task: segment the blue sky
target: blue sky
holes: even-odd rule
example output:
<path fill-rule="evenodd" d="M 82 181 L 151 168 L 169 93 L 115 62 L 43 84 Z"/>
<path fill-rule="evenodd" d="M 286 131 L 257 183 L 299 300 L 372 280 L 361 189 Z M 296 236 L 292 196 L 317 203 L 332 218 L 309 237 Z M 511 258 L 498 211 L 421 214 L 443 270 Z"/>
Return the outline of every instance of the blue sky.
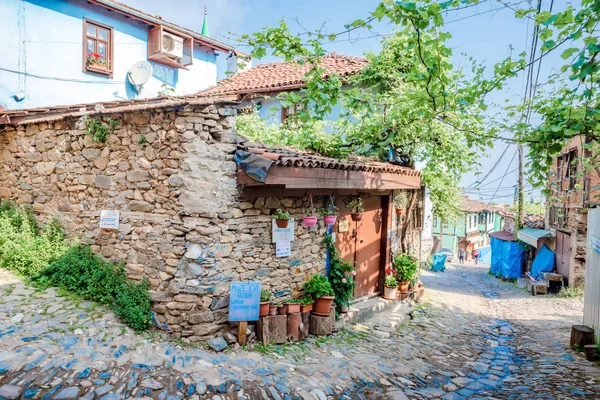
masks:
<path fill-rule="evenodd" d="M 182 0 L 166 3 L 162 0 L 121 0 L 132 6 L 197 31 L 201 31 L 204 6 L 208 9 L 210 37 L 235 45 L 235 34 L 252 33 L 267 25 L 274 26 L 284 17 L 293 31 L 302 32 L 304 28 L 314 30 L 325 24 L 325 29 L 331 33 L 342 31 L 344 25 L 358 18 L 363 18 L 379 4 L 377 0 L 306 0 L 302 1 L 268 0 Z M 516 19 L 513 12 L 497 0 L 484 0 L 478 5 L 451 12 L 446 16 L 447 28 L 452 35 L 450 43 L 454 50 L 454 64 L 462 64 L 466 59 L 464 54 L 471 56 L 489 68 L 512 53 L 517 54 L 529 47 L 532 28 L 527 19 Z M 481 200 L 489 200 L 498 188 L 494 201 L 501 203 L 512 203 L 511 187 L 517 183 L 517 173 L 513 172 L 502 179 L 503 175 L 517 167 L 517 156 L 510 162 L 516 151 L 516 146 L 510 146 L 496 168 L 481 186 Z M 353 55 L 362 55 L 369 51 L 377 51 L 380 47 L 380 36 L 390 32 L 393 28 L 386 24 L 376 24 L 371 32 L 365 31 L 354 33 L 326 46 L 326 50 Z M 495 103 L 503 104 L 507 98 L 517 103 L 522 96 L 524 80 L 521 76 L 510 81 L 507 89 L 501 93 L 493 93 L 488 99 Z M 505 147 L 504 143 L 497 143 L 495 148 L 481 155 L 481 165 L 477 170 L 485 175 L 498 160 Z M 546 82 L 549 71 L 560 66 L 558 53 L 543 60 L 540 82 Z M 514 8 L 530 8 L 529 2 L 521 0 L 508 1 L 504 2 Z M 463 187 L 477 181 L 477 176 L 473 173 L 463 177 Z M 566 0 L 557 0 L 554 5 L 555 11 L 566 7 Z M 543 9 L 547 9 L 550 1 L 544 0 Z M 271 57 L 254 63 L 273 61 Z M 470 197 L 477 198 L 478 194 L 470 193 Z M 539 199 L 539 193 L 533 192 L 534 196 Z"/>

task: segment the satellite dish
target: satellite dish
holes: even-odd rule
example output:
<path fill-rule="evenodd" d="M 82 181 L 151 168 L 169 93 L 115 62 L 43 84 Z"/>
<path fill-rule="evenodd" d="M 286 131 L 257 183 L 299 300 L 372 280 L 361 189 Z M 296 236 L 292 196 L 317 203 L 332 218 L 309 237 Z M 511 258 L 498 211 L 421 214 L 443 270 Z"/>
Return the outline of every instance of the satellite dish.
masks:
<path fill-rule="evenodd" d="M 148 82 L 148 81 L 152 75 L 152 66 L 149 62 L 145 61 L 139 61 L 134 64 L 128 71 L 128 77 L 131 84 L 135 87 L 137 92 L 139 92 L 144 84 Z"/>

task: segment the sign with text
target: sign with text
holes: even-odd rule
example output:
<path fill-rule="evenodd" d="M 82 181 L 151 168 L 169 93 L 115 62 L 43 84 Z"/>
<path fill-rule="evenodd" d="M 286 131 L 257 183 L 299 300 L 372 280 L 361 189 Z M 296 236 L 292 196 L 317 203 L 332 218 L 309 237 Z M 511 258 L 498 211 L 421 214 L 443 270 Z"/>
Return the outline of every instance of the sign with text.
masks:
<path fill-rule="evenodd" d="M 99 227 L 102 229 L 114 229 L 119 230 L 119 221 L 120 215 L 119 211 L 113 210 L 101 210 Z"/>
<path fill-rule="evenodd" d="M 282 257 L 291 256 L 291 242 L 276 242 L 276 257 Z"/>
<path fill-rule="evenodd" d="M 295 223 L 294 219 L 290 219 L 286 228 L 280 228 L 276 226 L 275 220 L 272 221 L 272 239 L 273 237 L 272 243 L 285 242 L 290 242 L 294 241 L 294 231 Z"/>
<path fill-rule="evenodd" d="M 260 297 L 262 282 L 231 282 L 228 321 L 255 321 L 259 319 Z"/>
<path fill-rule="evenodd" d="M 600 254 L 600 238 L 597 237 L 590 234 L 589 236 L 589 240 L 590 246 L 596 253 Z"/>

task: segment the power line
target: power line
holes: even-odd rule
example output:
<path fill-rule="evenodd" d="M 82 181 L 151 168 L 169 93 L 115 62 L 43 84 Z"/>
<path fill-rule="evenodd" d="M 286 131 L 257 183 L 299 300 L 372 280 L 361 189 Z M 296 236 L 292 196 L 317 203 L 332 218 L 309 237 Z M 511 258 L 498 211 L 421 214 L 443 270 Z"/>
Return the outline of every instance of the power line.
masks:
<path fill-rule="evenodd" d="M 498 159 L 494 164 L 492 167 L 484 177 L 480 179 L 478 179 L 473 183 L 469 185 L 467 185 L 467 188 L 473 189 L 474 188 L 481 185 L 481 184 L 492 173 L 499 164 L 502 159 L 506 153 L 511 144 L 509 143 L 505 148 Z"/>
<path fill-rule="evenodd" d="M 62 81 L 67 82 L 84 83 L 107 84 L 122 84 L 126 81 L 118 81 L 110 80 L 112 81 L 102 80 L 81 80 L 69 78 L 65 78 L 34 74 L 26 72 L 21 72 L 14 70 L 0 67 L 0 71 L 4 71 L 7 72 L 36 78 L 40 79 Z"/>
<path fill-rule="evenodd" d="M 497 193 L 497 192 L 501 186 L 504 179 L 508 173 L 509 172 L 507 172 L 501 177 L 500 183 L 494 194 L 490 199 L 486 207 L 490 205 L 491 201 L 493 200 Z M 512 158 L 507 167 L 506 171 L 509 169 L 513 162 L 518 152 L 516 150 Z"/>

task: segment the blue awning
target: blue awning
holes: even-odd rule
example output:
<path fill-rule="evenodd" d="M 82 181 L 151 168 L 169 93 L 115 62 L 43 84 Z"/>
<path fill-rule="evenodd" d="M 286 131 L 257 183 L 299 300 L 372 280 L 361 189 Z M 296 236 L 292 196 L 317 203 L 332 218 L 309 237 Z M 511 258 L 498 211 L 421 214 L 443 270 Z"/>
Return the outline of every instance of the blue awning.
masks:
<path fill-rule="evenodd" d="M 518 239 L 534 247 L 537 247 L 537 243 L 540 238 L 554 237 L 553 233 L 546 230 L 531 228 L 524 228 L 517 232 Z"/>

